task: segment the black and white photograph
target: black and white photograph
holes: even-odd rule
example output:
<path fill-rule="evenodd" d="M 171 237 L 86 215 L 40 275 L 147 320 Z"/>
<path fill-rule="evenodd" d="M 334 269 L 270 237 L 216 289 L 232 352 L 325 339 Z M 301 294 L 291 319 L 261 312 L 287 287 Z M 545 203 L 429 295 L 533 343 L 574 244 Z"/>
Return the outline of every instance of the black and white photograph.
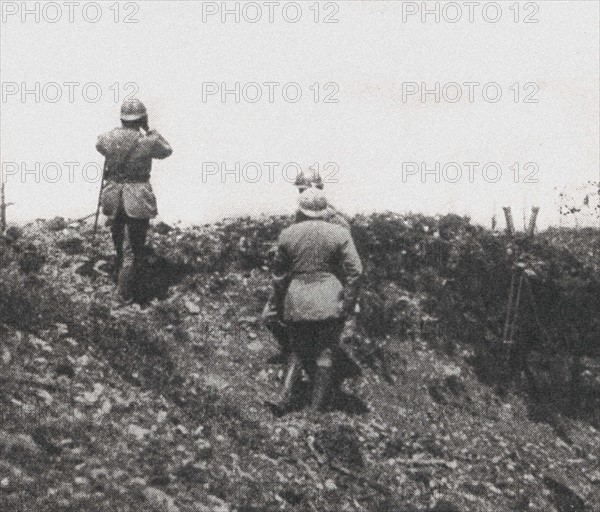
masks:
<path fill-rule="evenodd" d="M 600 512 L 600 2 L 596 0 L 96 0 L 0 1 L 0 511 L 6 512 Z"/>

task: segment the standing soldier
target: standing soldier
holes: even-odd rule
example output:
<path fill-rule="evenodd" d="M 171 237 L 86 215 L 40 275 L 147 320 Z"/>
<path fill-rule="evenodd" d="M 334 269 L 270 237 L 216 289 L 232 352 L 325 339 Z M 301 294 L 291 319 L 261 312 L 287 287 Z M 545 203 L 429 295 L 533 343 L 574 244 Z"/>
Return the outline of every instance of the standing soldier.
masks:
<path fill-rule="evenodd" d="M 106 185 L 102 191 L 101 202 L 103 213 L 110 218 L 112 237 L 116 252 L 116 271 L 118 278 L 118 292 L 123 301 L 130 302 L 134 299 L 144 259 L 145 242 L 150 219 L 157 215 L 156 199 L 149 182 L 153 158 L 164 159 L 172 154 L 171 145 L 155 130 L 149 130 L 147 111 L 142 102 L 136 99 L 125 100 L 121 108 L 121 126 L 99 136 L 96 146 L 97 150 L 106 158 L 105 173 Z M 124 251 L 123 251 L 126 226 L 133 259 L 124 265 Z"/>
<path fill-rule="evenodd" d="M 276 308 L 271 297 L 265 306 L 262 314 L 265 326 L 271 333 L 281 347 L 281 353 L 270 359 L 270 361 L 279 362 L 287 359 L 288 342 L 289 342 L 287 330 L 283 327 L 283 323 L 281 319 L 277 314 Z M 324 184 L 319 174 L 310 166 L 308 177 L 304 172 L 300 172 L 297 176 L 294 184 L 298 190 L 299 194 L 303 193 L 307 190 L 315 188 L 321 191 L 324 189 Z M 340 226 L 349 231 L 351 231 L 350 219 L 328 202 L 327 211 L 324 217 L 327 221 Z M 345 368 L 352 365 L 346 356 L 346 353 L 342 351 L 340 361 L 340 368 Z M 302 217 L 301 212 L 296 212 L 294 218 L 294 222 L 298 222 Z M 355 369 L 348 371 L 349 374 L 356 373 Z"/>
<path fill-rule="evenodd" d="M 302 367 L 306 370 L 312 382 L 312 395 L 311 408 L 316 411 L 322 411 L 328 403 L 330 391 L 334 385 L 333 367 L 335 350 L 346 323 L 353 317 L 362 265 L 349 231 L 326 220 L 329 213 L 326 197 L 317 188 L 310 188 L 299 195 L 299 209 L 297 222 L 280 233 L 273 269 L 273 299 L 286 326 L 289 338 L 287 370 L 280 400 L 270 404 L 278 415 L 288 411 L 293 401 L 294 389 L 301 376 Z"/>

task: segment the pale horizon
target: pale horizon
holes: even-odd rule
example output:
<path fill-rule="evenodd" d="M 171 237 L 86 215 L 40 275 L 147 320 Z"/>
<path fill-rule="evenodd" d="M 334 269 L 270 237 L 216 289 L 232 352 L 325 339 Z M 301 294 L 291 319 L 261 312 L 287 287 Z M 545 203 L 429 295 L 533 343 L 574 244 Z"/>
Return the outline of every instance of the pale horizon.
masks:
<path fill-rule="evenodd" d="M 216 15 L 204 21 L 200 2 L 138 2 L 137 24 L 115 23 L 107 2 L 99 22 L 87 23 L 76 14 L 74 22 L 21 22 L 17 13 L 3 20 L 1 34 L 2 101 L 0 117 L 1 160 L 5 173 L 8 222 L 54 217 L 79 218 L 95 211 L 100 182 L 82 178 L 81 169 L 85 164 L 102 165 L 102 157 L 95 149 L 96 136 L 118 125 L 119 106 L 124 96 L 132 92 L 148 106 L 151 128 L 157 128 L 175 149 L 171 158 L 153 163 L 152 183 L 158 200 L 159 218 L 171 223 L 204 224 L 228 217 L 286 213 L 294 210 L 297 191 L 277 170 L 273 181 L 266 176 L 266 162 L 297 163 L 302 168 L 334 162 L 339 183 L 328 183 L 325 190 L 332 203 L 345 212 L 389 211 L 468 215 L 476 223 L 488 226 L 494 210 L 502 226 L 502 206 L 511 205 L 516 219 L 533 206 L 540 206 L 539 227 L 569 222 L 558 215 L 555 189 L 600 180 L 599 120 L 598 2 L 541 2 L 536 24 L 515 23 L 506 1 L 500 22 L 423 23 L 414 15 L 403 22 L 402 8 L 395 2 L 338 2 L 337 23 L 315 23 L 305 2 L 301 21 L 291 24 L 276 14 L 274 23 L 221 22 Z M 203 166 L 224 163 L 229 170 L 237 163 L 259 162 L 264 176 L 256 183 L 223 181 L 220 173 L 202 177 Z M 421 172 L 402 177 L 403 166 L 414 172 L 414 163 L 455 172 L 453 161 L 461 165 L 462 176 L 455 182 L 421 182 Z M 303 97 L 296 103 L 283 100 L 278 91 L 272 104 L 264 98 L 267 82 L 298 83 Z M 246 93 L 239 103 L 219 101 L 219 93 L 202 98 L 207 83 L 234 85 L 237 81 Z M 437 104 L 431 94 L 423 104 L 417 93 L 403 97 L 410 89 L 409 83 L 439 85 L 445 96 Z M 501 177 L 495 184 L 477 171 L 471 181 L 465 164 L 471 162 L 500 165 Z M 467 93 L 466 81 L 479 83 L 474 102 L 444 100 L 456 92 L 447 84 L 456 83 Z M 496 103 L 483 99 L 479 92 L 486 83 L 499 84 L 503 98 Z M 82 87 L 98 83 L 103 97 L 94 103 L 83 98 Z M 42 169 L 56 174 L 55 162 L 63 176 L 55 184 L 41 176 Z M 247 100 L 254 92 L 252 82 L 261 85 L 263 98 L 255 104 Z M 34 92 L 22 98 L 21 86 L 35 88 L 39 82 L 40 102 Z M 73 103 L 67 99 L 69 82 L 77 82 Z M 71 180 L 68 176 L 68 161 L 80 164 Z M 515 182 L 515 163 L 519 164 L 519 179 Z M 54 103 L 50 101 L 58 92 L 63 96 Z M 338 103 L 324 103 L 328 95 Z M 525 104 L 527 96 L 539 102 Z"/>

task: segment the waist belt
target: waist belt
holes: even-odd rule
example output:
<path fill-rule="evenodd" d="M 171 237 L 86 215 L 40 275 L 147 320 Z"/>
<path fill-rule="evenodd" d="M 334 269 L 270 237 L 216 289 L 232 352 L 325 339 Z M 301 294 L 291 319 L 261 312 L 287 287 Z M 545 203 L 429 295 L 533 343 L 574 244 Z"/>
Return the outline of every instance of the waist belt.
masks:
<path fill-rule="evenodd" d="M 330 271 L 322 270 L 314 270 L 312 271 L 294 271 L 291 275 L 291 279 L 297 278 L 302 280 L 303 279 L 311 280 L 312 279 L 316 279 L 324 277 L 328 277 L 330 276 L 338 279 L 336 275 Z"/>
<path fill-rule="evenodd" d="M 145 183 L 149 182 L 149 179 L 139 178 L 131 178 L 116 176 L 112 177 L 109 177 L 108 180 L 114 183 L 121 184 L 143 183 Z"/>

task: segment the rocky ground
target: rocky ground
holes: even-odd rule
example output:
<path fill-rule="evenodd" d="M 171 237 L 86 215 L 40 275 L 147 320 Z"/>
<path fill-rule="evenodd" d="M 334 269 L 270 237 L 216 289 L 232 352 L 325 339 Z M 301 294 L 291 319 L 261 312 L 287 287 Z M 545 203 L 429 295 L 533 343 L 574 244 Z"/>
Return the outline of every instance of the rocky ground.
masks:
<path fill-rule="evenodd" d="M 426 329 L 433 317 L 425 311 L 423 291 L 396 286 L 409 328 L 384 336 L 363 339 L 351 348 L 363 370 L 361 376 L 346 384 L 345 396 L 332 411 L 316 417 L 300 409 L 277 419 L 263 404 L 277 393 L 284 366 L 268 360 L 277 354 L 277 344 L 257 320 L 268 291 L 268 270 L 261 260 L 264 248 L 236 232 L 224 240 L 221 233 L 237 229 L 235 223 L 184 231 L 159 224 L 152 230 L 150 260 L 157 274 L 146 304 L 119 307 L 110 275 L 111 249 L 106 229 L 92 245 L 89 225 L 56 221 L 28 225 L 17 246 L 5 246 L 2 253 L 1 338 L 0 509 L 12 511 L 165 511 L 174 512 L 345 511 L 349 512 L 486 511 L 592 512 L 600 509 L 600 434 L 591 424 L 558 414 L 554 423 L 532 420 L 531 407 L 518 384 L 502 397 L 481 381 L 472 365 L 474 346 L 455 342 Z M 261 222 L 267 239 L 276 234 L 284 219 Z M 230 266 L 224 257 L 235 249 L 240 259 Z"/>

